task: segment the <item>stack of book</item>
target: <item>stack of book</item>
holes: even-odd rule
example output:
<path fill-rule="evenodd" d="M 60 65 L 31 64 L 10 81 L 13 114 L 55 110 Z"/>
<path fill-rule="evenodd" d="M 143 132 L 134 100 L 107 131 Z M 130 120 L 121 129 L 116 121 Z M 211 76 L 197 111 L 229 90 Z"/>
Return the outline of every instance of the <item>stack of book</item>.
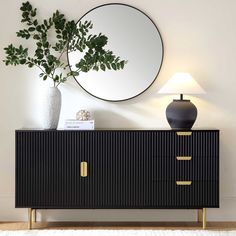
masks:
<path fill-rule="evenodd" d="M 67 119 L 66 121 L 65 119 L 64 129 L 67 130 L 94 130 L 95 127 L 94 120 L 87 120 L 85 121 L 73 119 Z"/>

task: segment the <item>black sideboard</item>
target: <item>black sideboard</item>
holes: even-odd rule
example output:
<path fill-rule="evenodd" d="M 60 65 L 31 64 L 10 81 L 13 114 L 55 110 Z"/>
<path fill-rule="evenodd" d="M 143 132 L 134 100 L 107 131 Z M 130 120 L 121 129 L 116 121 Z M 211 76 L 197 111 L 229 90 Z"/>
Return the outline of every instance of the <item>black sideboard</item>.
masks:
<path fill-rule="evenodd" d="M 185 131 L 163 130 L 104 130 L 84 131 L 16 130 L 16 193 L 15 204 L 17 208 L 29 208 L 29 229 L 32 224 L 32 211 L 38 209 L 199 209 L 199 216 L 202 215 L 203 228 L 206 228 L 206 208 L 219 208 L 219 130 L 199 130 Z"/>

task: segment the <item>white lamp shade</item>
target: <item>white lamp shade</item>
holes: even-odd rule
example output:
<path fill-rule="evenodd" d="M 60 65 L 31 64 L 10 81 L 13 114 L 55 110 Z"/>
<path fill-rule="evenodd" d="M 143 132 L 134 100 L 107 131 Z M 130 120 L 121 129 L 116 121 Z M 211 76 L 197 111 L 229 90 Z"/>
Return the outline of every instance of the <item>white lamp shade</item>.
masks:
<path fill-rule="evenodd" d="M 175 94 L 201 94 L 206 92 L 201 88 L 201 87 L 193 78 L 189 73 L 177 73 L 173 75 L 166 83 L 158 92 L 158 93 Z"/>

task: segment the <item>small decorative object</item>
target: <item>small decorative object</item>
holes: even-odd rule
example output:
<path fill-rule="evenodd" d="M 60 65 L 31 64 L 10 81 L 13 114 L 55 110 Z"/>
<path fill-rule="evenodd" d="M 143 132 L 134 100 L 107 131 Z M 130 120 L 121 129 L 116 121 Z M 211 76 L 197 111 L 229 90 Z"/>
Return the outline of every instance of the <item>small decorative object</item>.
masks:
<path fill-rule="evenodd" d="M 94 27 L 91 21 L 80 22 L 78 26 L 74 20 L 68 21 L 58 10 L 50 17 L 41 21 L 37 17 L 37 9 L 35 8 L 27 1 L 22 3 L 20 10 L 22 11 L 22 18 L 21 22 L 27 27 L 16 32 L 17 36 L 26 40 L 30 40 L 35 43 L 35 47 L 30 49 L 21 45 L 17 47 L 11 44 L 4 48 L 6 55 L 6 59 L 4 61 L 6 65 L 25 65 L 30 68 L 35 67 L 40 70 L 39 76 L 44 80 L 51 79 L 54 87 L 58 87 L 62 83 L 66 82 L 69 77 L 74 76 L 79 76 L 81 72 L 88 72 L 92 70 L 99 71 L 123 69 L 126 62 L 113 54 L 113 52 L 104 48 L 108 42 L 108 38 L 101 33 L 94 35 L 88 32 Z M 72 71 L 71 66 L 66 58 L 66 54 L 76 50 L 82 53 L 80 58 L 79 56 L 74 69 Z M 48 102 L 49 106 L 48 111 L 51 111 L 47 114 L 54 116 L 54 112 L 52 112 L 52 106 L 56 105 L 60 106 L 61 102 Z M 53 117 L 48 118 L 48 127 L 55 127 L 55 121 L 59 119 Z M 52 97 L 49 94 L 49 98 L 59 100 L 56 94 L 59 94 L 58 90 Z M 60 112 L 60 107 L 53 109 Z M 54 124 L 49 124 L 50 120 Z M 58 114 L 55 115 L 57 118 Z"/>
<path fill-rule="evenodd" d="M 85 110 L 81 110 L 77 112 L 76 115 L 76 119 L 82 121 L 86 121 L 90 119 L 91 117 L 91 115 L 89 111 Z"/>
<path fill-rule="evenodd" d="M 175 73 L 159 91 L 159 93 L 176 94 L 180 94 L 180 100 L 174 100 L 170 103 L 166 109 L 166 114 L 167 120 L 172 129 L 191 129 L 197 117 L 197 109 L 195 105 L 189 100 L 183 99 L 183 94 L 201 94 L 205 92 L 200 86 L 192 77 L 189 73 Z"/>

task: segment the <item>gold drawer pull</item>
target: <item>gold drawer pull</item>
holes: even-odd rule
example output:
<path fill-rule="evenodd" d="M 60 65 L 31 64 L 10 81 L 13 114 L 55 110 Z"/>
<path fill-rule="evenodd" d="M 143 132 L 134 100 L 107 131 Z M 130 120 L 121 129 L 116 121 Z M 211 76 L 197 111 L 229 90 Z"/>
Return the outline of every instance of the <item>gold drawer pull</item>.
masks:
<path fill-rule="evenodd" d="M 175 158 L 179 161 L 188 161 L 192 159 L 192 157 L 190 156 L 178 156 Z"/>
<path fill-rule="evenodd" d="M 192 183 L 192 181 L 176 181 L 176 184 L 179 185 L 191 185 Z"/>
<path fill-rule="evenodd" d="M 87 162 L 81 162 L 80 165 L 80 173 L 81 177 L 87 177 L 87 173 L 88 175 L 87 170 Z"/>
<path fill-rule="evenodd" d="M 181 131 L 178 131 L 177 134 L 179 136 L 191 136 L 192 134 L 192 132 L 190 131 L 183 131 L 185 132 Z"/>

